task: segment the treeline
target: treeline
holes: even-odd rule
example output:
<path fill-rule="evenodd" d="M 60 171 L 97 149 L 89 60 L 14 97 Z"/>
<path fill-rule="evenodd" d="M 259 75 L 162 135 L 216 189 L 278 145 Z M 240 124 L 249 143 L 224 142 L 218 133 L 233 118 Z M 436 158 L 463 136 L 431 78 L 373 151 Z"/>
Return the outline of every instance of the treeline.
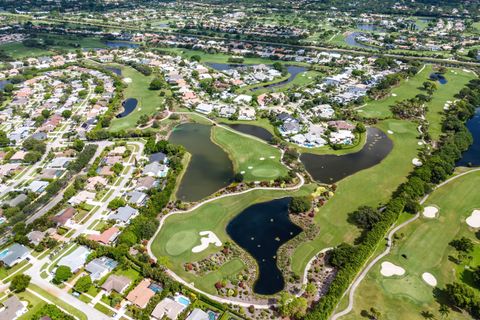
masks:
<path fill-rule="evenodd" d="M 355 220 L 364 223 L 363 230 L 367 225 L 368 231 L 364 232 L 354 245 L 343 243 L 332 250 L 330 263 L 338 269 L 338 273 L 329 288 L 327 293 L 304 319 L 313 320 L 328 319 L 350 284 L 383 239 L 390 228 L 396 221 L 401 213 L 412 206 L 418 208 L 418 200 L 431 191 L 433 186 L 445 180 L 453 173 L 456 161 L 461 157 L 461 153 L 467 149 L 472 142 L 472 137 L 464 123 L 468 118 L 473 116 L 476 106 L 480 105 L 480 79 L 474 79 L 456 96 L 460 99 L 447 113 L 443 125 L 443 134 L 438 147 L 433 153 L 424 157 L 422 166 L 415 168 L 408 178 L 407 182 L 400 185 L 382 211 L 372 215 L 371 210 L 359 209 L 353 215 Z M 359 213 L 365 212 L 371 217 L 359 217 Z"/>

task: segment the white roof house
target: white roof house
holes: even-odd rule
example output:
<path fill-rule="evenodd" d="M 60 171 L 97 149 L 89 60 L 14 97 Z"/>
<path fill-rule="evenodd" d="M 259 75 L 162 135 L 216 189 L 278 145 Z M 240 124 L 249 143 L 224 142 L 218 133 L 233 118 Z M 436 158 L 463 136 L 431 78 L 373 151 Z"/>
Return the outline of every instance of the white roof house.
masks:
<path fill-rule="evenodd" d="M 35 193 L 39 193 L 43 192 L 48 185 L 49 183 L 45 181 L 40 181 L 36 180 L 36 181 L 31 182 L 27 189 Z"/>
<path fill-rule="evenodd" d="M 167 297 L 160 301 L 155 308 L 152 313 L 152 317 L 159 320 L 164 318 L 165 316 L 170 319 L 177 319 L 177 318 L 183 311 L 186 307 L 185 305 L 178 302 L 172 299 Z"/>
<path fill-rule="evenodd" d="M 61 258 L 57 265 L 60 266 L 66 266 L 70 268 L 73 273 L 77 272 L 79 269 L 83 267 L 87 260 L 88 255 L 92 252 L 85 246 L 80 246 L 68 255 Z"/>

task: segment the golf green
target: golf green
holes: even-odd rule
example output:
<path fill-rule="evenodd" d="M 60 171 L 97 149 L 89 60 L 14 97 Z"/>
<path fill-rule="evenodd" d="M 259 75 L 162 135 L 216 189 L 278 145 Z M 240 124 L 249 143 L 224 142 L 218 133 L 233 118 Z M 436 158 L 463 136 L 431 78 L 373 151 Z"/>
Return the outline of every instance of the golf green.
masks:
<path fill-rule="evenodd" d="M 199 243 L 199 239 L 200 237 L 197 232 L 193 228 L 188 230 L 184 230 L 174 234 L 167 242 L 165 246 L 165 249 L 168 254 L 173 256 L 177 256 L 192 248 Z"/>

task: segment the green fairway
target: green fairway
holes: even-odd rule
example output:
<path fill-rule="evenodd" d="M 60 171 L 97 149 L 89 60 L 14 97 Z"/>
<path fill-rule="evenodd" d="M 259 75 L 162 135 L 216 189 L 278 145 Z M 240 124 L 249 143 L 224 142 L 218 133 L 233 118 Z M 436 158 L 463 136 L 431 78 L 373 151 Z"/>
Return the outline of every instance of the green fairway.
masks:
<path fill-rule="evenodd" d="M 274 180 L 275 178 L 287 175 L 288 171 L 286 167 L 280 162 L 281 154 L 280 150 L 264 142 L 258 140 L 223 128 L 215 125 L 212 129 L 212 140 L 226 150 L 234 165 L 234 169 L 235 173 L 244 172 L 244 179 L 247 181 L 265 181 Z"/>
<path fill-rule="evenodd" d="M 360 114 L 366 117 L 372 117 L 385 118 L 393 116 L 390 110 L 390 106 L 394 105 L 398 101 L 414 98 L 418 94 L 423 92 L 421 89 L 423 82 L 427 81 L 432 70 L 432 65 L 425 65 L 424 69 L 409 79 L 405 80 L 398 86 L 392 89 L 390 94 L 385 98 L 380 100 L 370 101 L 359 110 Z"/>
<path fill-rule="evenodd" d="M 0 50 L 4 50 L 6 54 L 10 55 L 13 59 L 21 59 L 27 57 L 32 57 L 48 55 L 52 55 L 54 53 L 46 49 L 34 48 L 30 48 L 25 46 L 20 42 L 15 42 L 13 43 L 9 43 L 0 45 Z"/>
<path fill-rule="evenodd" d="M 150 83 L 154 77 L 154 75 L 149 76 L 145 76 L 131 67 L 127 66 L 122 66 L 122 77 L 131 79 L 131 80 L 124 92 L 124 99 L 133 98 L 138 100 L 137 107 L 128 115 L 122 118 L 116 118 L 112 120 L 110 130 L 115 131 L 129 129 L 137 127 L 137 122 L 140 117 L 145 114 L 152 117 L 155 113 L 164 109 L 164 98 L 159 96 L 159 91 L 148 90 Z"/>
<path fill-rule="evenodd" d="M 303 243 L 294 253 L 292 259 L 292 268 L 295 273 L 302 274 L 307 263 L 316 253 L 325 248 L 336 246 L 342 242 L 352 242 L 358 235 L 357 227 L 347 222 L 348 213 L 352 212 L 362 205 L 376 206 L 387 201 L 399 184 L 406 180 L 406 176 L 413 169 L 412 160 L 417 154 L 418 150 L 416 126 L 414 123 L 398 120 L 386 120 L 378 123 L 378 127 L 384 131 L 391 130 L 395 133 L 389 136 L 395 145 L 391 152 L 380 164 L 352 175 L 337 183 L 337 189 L 333 198 L 328 201 L 315 216 L 315 221 L 320 228 L 320 234 L 312 241 Z"/>
<path fill-rule="evenodd" d="M 211 245 L 203 251 L 195 254 L 190 250 L 195 246 L 200 244 L 199 237 L 199 231 L 213 231 L 222 242 L 231 241 L 226 232 L 226 227 L 230 220 L 246 208 L 256 203 L 268 201 L 286 196 L 310 194 L 314 189 L 315 185 L 309 185 L 296 192 L 291 192 L 279 190 L 257 190 L 244 194 L 219 199 L 206 204 L 191 212 L 173 215 L 166 220 L 164 225 L 152 244 L 152 252 L 157 257 L 167 256 L 169 260 L 172 270 L 188 282 L 194 282 L 195 286 L 210 293 L 215 293 L 214 283 L 219 279 L 235 275 L 245 266 L 240 260 L 234 259 L 224 265 L 217 270 L 209 273 L 205 276 L 198 277 L 186 271 L 183 267 L 184 263 L 202 260 L 211 254 L 219 251 L 218 247 Z M 190 239 L 184 241 L 178 234 Z"/>
<path fill-rule="evenodd" d="M 471 71 L 459 69 L 448 69 L 450 70 L 444 75 L 448 82 L 444 85 L 437 83 L 438 88 L 433 95 L 431 101 L 427 103 L 428 110 L 426 113 L 426 118 L 429 123 L 429 131 L 433 140 L 438 140 L 441 133 L 441 128 L 444 112 L 444 107 L 447 101 L 453 102 L 455 99 L 455 95 L 460 92 L 463 87 L 471 80 L 475 78 L 475 74 Z"/>
<path fill-rule="evenodd" d="M 380 273 L 380 262 L 372 269 L 356 291 L 354 311 L 344 319 L 358 319 L 362 310 L 374 306 L 384 315 L 388 315 L 388 319 L 424 319 L 419 313 L 426 310 L 431 312 L 440 320 L 438 310 L 440 305 L 436 301 L 431 287 L 426 284 L 421 277 L 422 273 L 428 272 L 434 275 L 438 282 L 438 288 L 444 288 L 445 284 L 467 278 L 464 266 L 458 266 L 448 259 L 450 255 L 456 256 L 455 250 L 447 244 L 453 239 L 465 236 L 477 243 L 477 248 L 474 253 L 470 266 L 476 266 L 480 261 L 480 246 L 473 229 L 469 228 L 465 221 L 474 209 L 480 207 L 480 200 L 477 189 L 480 182 L 480 172 L 472 172 L 453 181 L 435 191 L 426 202 L 425 207 L 434 205 L 439 208 L 438 217 L 433 219 L 421 218 L 399 231 L 405 235 L 403 240 L 398 240 L 391 253 L 382 260 L 391 262 L 405 269 L 406 273 L 401 277 L 385 278 Z M 451 311 L 450 319 L 470 319 L 467 315 Z"/>

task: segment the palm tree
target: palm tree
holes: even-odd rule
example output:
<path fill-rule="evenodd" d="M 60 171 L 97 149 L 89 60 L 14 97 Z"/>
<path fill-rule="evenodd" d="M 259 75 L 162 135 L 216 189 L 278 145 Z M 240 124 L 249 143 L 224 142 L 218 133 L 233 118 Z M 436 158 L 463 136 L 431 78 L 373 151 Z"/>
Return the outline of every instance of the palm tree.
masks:
<path fill-rule="evenodd" d="M 428 311 L 422 311 L 421 314 L 425 319 L 433 319 L 435 318 L 432 312 Z"/>
<path fill-rule="evenodd" d="M 450 310 L 448 306 L 444 304 L 440 305 L 439 311 L 442 316 L 442 318 L 447 318 L 450 312 Z"/>

